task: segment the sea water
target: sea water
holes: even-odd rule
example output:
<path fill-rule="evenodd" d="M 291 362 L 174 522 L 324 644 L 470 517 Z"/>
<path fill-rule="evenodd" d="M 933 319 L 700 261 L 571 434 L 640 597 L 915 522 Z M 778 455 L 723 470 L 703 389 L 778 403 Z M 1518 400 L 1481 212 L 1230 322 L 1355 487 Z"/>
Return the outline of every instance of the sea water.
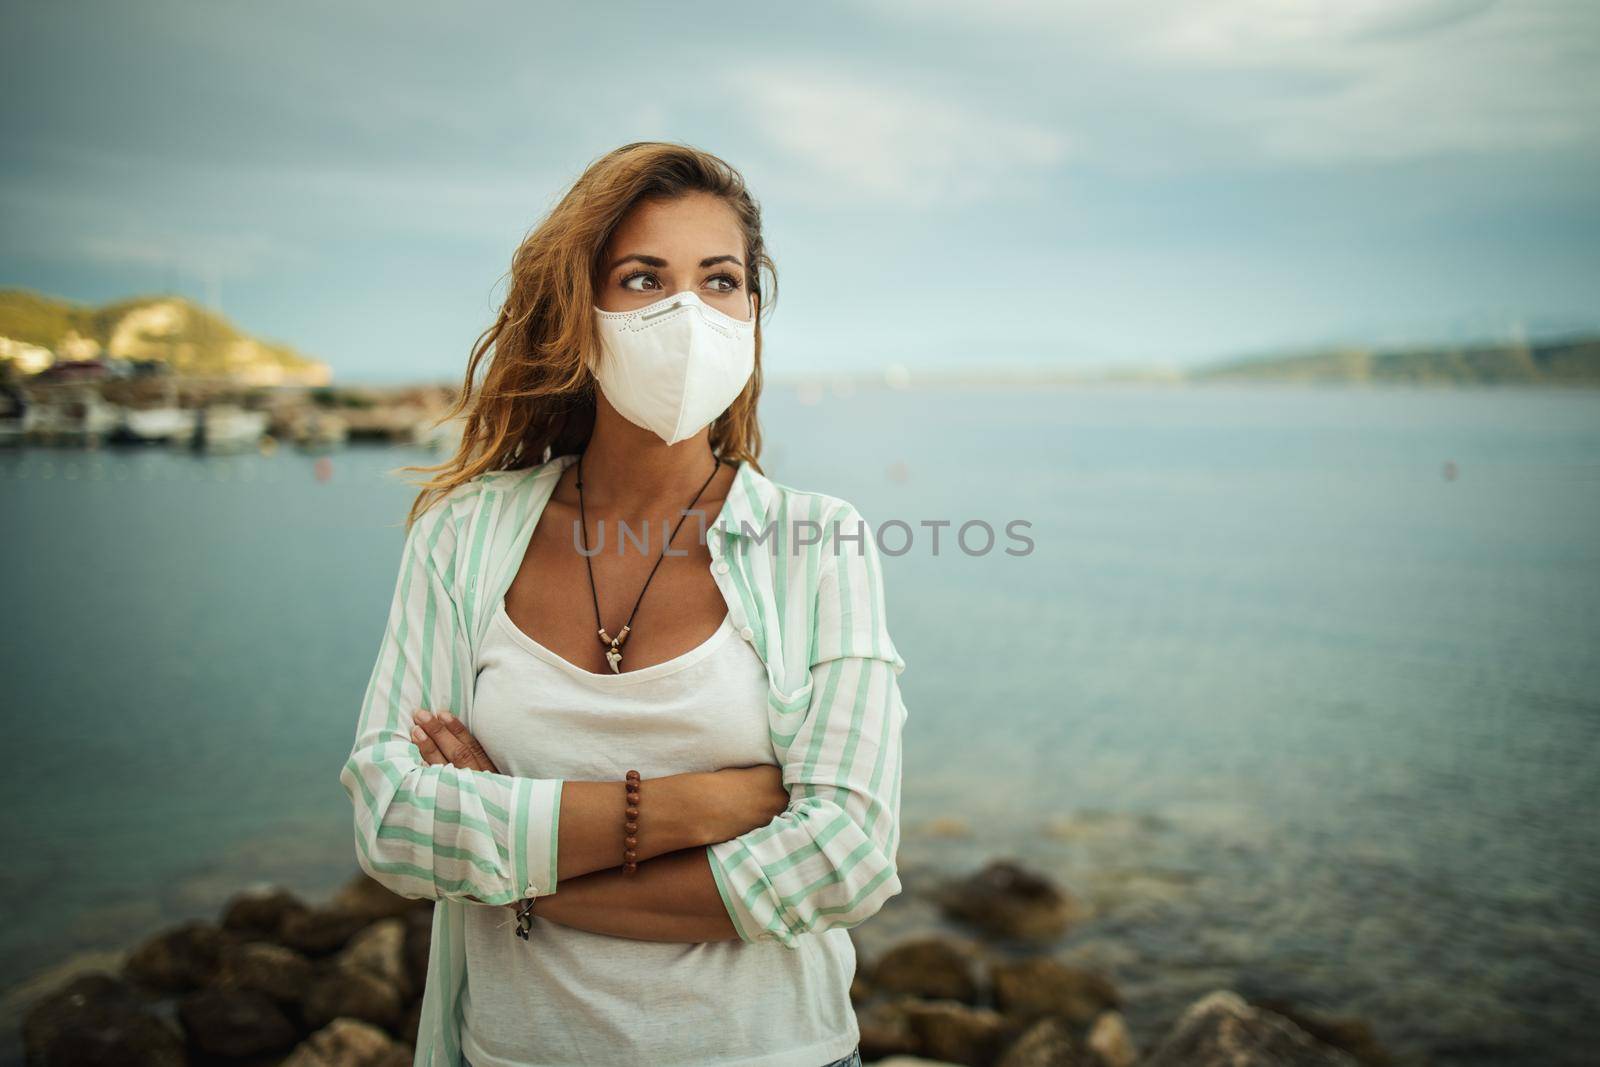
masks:
<path fill-rule="evenodd" d="M 891 630 L 907 665 L 901 864 L 908 892 L 858 932 L 869 953 L 937 918 L 917 888 L 1004 857 L 1045 872 L 1080 900 L 1087 915 L 1053 952 L 1116 980 L 1137 1038 L 1148 1045 L 1192 998 L 1221 986 L 1365 1018 L 1406 1063 L 1582 1063 L 1600 993 L 1600 759 L 1600 392 L 1503 389 L 1240 387 L 773 388 L 763 402 L 768 476 L 849 499 L 882 534 Z M 76 952 L 121 947 L 185 917 L 214 917 L 226 897 L 252 881 L 283 882 L 315 899 L 356 873 L 348 803 L 337 781 L 389 608 L 410 491 L 393 469 L 438 458 L 416 449 L 352 448 L 331 453 L 331 478 L 300 453 L 206 457 L 158 450 L 89 452 L 31 448 L 0 455 L 0 571 L 7 617 L 0 652 L 11 754 L 5 776 L 3 980 L 11 986 Z"/>

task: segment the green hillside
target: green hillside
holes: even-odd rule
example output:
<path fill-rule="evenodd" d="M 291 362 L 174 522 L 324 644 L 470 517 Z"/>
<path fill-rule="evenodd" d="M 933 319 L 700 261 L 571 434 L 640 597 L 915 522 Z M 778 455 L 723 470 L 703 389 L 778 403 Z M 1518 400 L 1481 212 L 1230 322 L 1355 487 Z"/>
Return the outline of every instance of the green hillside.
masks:
<path fill-rule="evenodd" d="M 1192 381 L 1269 381 L 1362 383 L 1600 385 L 1600 337 L 1581 336 L 1523 344 L 1421 347 L 1401 350 L 1341 349 L 1286 356 L 1233 360 L 1201 368 L 1188 375 Z"/>
<path fill-rule="evenodd" d="M 17 344 L 48 349 L 58 361 L 107 357 L 162 362 L 178 375 L 232 379 L 259 384 L 327 384 L 331 377 L 328 367 L 286 345 L 255 339 L 239 331 L 226 319 L 178 296 L 151 296 L 126 299 L 99 307 L 73 303 L 25 290 L 0 290 L 0 352 L 14 351 Z"/>

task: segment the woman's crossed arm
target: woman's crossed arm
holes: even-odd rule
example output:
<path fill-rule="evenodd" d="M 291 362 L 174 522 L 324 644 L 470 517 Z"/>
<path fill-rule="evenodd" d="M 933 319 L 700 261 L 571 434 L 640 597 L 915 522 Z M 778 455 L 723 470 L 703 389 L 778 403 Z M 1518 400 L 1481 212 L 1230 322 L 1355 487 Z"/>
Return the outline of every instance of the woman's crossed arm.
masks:
<path fill-rule="evenodd" d="M 632 939 L 681 942 L 733 940 L 739 938 L 716 886 L 703 846 L 767 823 L 783 809 L 788 798 L 777 766 L 766 765 L 699 774 L 684 774 L 648 780 L 651 833 L 640 835 L 642 861 L 633 877 L 621 874 L 623 783 L 565 780 L 561 800 L 558 891 L 539 898 L 534 915 L 563 925 Z M 434 715 L 418 711 L 413 736 L 426 764 L 499 773 L 489 756 L 458 718 L 446 712 Z M 514 911 L 524 902 L 504 905 Z"/>

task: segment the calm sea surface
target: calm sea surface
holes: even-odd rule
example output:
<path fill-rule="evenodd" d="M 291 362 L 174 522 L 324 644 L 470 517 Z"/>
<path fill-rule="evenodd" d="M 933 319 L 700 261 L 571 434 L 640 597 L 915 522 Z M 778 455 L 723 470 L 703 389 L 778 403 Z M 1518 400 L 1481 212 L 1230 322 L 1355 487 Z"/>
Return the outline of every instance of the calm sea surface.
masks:
<path fill-rule="evenodd" d="M 766 469 L 777 481 L 845 496 L 878 526 L 897 518 L 913 528 L 909 551 L 886 559 L 892 628 L 907 662 L 903 864 L 909 891 L 858 932 L 873 950 L 931 914 L 911 889 L 919 879 L 1010 856 L 1052 874 L 1093 909 L 1059 954 L 1110 973 L 1124 990 L 1136 1036 L 1150 1041 L 1189 999 L 1220 985 L 1366 1018 L 1406 1063 L 1588 1063 L 1600 996 L 1600 400 L 1592 391 L 1103 388 L 798 392 L 772 388 L 765 403 Z M 384 624 L 411 492 L 390 470 L 433 459 L 419 450 L 353 449 L 332 454 L 333 477 L 321 483 L 305 454 L 196 458 L 180 453 L 29 450 L 0 455 L 0 567 L 6 615 L 0 658 L 10 748 L 3 798 L 4 983 L 12 985 L 77 951 L 119 947 L 178 919 L 208 915 L 248 881 L 282 881 L 315 899 L 355 873 L 348 803 L 337 781 Z M 988 554 L 964 554 L 954 532 L 972 519 L 990 523 L 999 539 Z M 1026 521 L 1031 554 L 1007 556 L 1011 521 Z"/>

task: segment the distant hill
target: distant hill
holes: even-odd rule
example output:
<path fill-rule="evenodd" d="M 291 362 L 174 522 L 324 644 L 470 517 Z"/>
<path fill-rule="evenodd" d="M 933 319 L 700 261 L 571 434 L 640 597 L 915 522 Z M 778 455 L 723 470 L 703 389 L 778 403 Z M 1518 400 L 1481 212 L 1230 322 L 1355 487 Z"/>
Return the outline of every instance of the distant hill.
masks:
<path fill-rule="evenodd" d="M 178 296 L 152 296 L 126 299 L 99 307 L 74 303 L 25 290 L 0 290 L 0 361 L 11 360 L 23 371 L 35 372 L 50 362 L 109 358 L 164 362 L 177 376 L 223 378 L 254 385 L 302 384 L 325 385 L 332 381 L 329 367 L 285 345 L 255 339 L 237 330 L 228 320 Z"/>
<path fill-rule="evenodd" d="M 1285 356 L 1234 360 L 1195 369 L 1186 376 L 1192 381 L 1271 381 L 1364 383 L 1600 385 L 1600 336 L 1580 336 L 1539 342 L 1425 347 L 1396 350 L 1352 348 Z"/>

